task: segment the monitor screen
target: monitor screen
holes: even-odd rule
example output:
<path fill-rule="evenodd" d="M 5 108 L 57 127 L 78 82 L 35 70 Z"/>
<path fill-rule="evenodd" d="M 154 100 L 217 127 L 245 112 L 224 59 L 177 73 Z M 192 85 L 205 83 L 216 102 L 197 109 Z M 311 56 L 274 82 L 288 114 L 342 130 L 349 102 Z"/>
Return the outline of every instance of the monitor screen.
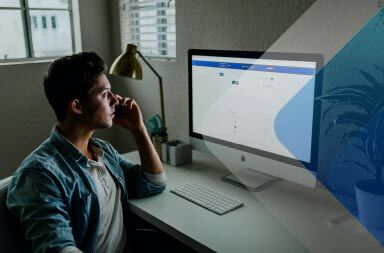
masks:
<path fill-rule="evenodd" d="M 318 115 L 319 109 L 314 98 L 320 94 L 319 77 L 317 73 L 322 64 L 322 56 L 314 54 L 280 53 L 246 52 L 207 50 L 189 50 L 190 136 L 198 138 L 286 163 L 297 164 L 297 160 L 313 170 L 316 161 L 318 138 L 318 119 L 313 115 Z"/>

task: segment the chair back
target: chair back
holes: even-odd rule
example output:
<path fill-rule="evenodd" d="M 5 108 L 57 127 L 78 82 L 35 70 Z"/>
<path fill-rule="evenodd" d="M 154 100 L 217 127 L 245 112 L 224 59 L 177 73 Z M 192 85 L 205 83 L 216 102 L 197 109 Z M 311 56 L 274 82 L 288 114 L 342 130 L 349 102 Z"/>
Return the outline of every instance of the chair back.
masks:
<path fill-rule="evenodd" d="M 6 204 L 7 194 L 8 185 L 11 179 L 11 176 L 0 181 L 0 251 L 3 252 L 11 253 L 30 252 L 24 238 L 24 235 L 20 226 L 16 218 L 11 214 L 7 208 Z"/>

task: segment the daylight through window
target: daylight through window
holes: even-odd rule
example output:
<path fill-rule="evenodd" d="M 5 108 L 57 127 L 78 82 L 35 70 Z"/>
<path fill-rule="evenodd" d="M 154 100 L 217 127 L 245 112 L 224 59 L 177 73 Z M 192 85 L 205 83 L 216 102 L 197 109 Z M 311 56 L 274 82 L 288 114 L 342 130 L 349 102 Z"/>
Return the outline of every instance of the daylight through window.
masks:
<path fill-rule="evenodd" d="M 72 15 L 71 0 L 0 0 L 0 34 L 4 35 L 0 41 L 0 60 L 60 56 L 73 53 L 74 49 Z"/>
<path fill-rule="evenodd" d="M 127 43 L 135 44 L 143 55 L 153 57 L 172 58 L 176 58 L 176 37 L 175 14 L 175 0 L 120 0 L 120 16 L 121 30 L 122 48 L 124 49 Z"/>

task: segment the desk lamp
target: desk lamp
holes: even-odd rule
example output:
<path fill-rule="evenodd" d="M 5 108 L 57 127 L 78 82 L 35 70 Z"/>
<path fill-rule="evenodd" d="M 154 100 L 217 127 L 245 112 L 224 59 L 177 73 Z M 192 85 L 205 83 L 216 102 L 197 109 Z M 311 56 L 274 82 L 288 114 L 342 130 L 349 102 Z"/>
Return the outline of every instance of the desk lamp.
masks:
<path fill-rule="evenodd" d="M 112 65 L 110 69 L 109 74 L 126 77 L 139 80 L 142 80 L 142 68 L 140 63 L 136 57 L 136 52 L 140 57 L 147 65 L 157 77 L 159 81 L 160 95 L 161 116 L 162 120 L 160 129 L 157 131 L 152 133 L 152 139 L 158 152 L 159 152 L 161 144 L 159 143 L 167 141 L 166 123 L 165 118 L 164 108 L 163 89 L 162 78 L 137 49 L 137 46 L 132 44 L 127 44 L 125 52 L 116 58 Z"/>

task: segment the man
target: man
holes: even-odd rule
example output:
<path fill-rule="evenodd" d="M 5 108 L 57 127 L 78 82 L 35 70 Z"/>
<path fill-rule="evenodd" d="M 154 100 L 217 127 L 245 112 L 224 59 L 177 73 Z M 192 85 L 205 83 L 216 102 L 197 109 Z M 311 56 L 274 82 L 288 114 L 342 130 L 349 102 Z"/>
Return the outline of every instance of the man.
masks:
<path fill-rule="evenodd" d="M 105 76 L 106 68 L 104 62 L 94 53 L 81 53 L 57 59 L 50 67 L 44 82 L 45 94 L 56 115 L 58 122 L 53 128 L 50 137 L 28 156 L 22 163 L 16 172 L 9 186 L 7 200 L 8 209 L 18 218 L 24 231 L 26 240 L 30 243 L 33 252 L 123 252 L 126 247 L 125 227 L 128 202 L 128 197 L 143 197 L 162 192 L 165 187 L 165 175 L 159 158 L 151 142 L 145 127 L 139 107 L 135 101 L 129 98 L 123 98 L 112 93 L 110 84 Z M 109 143 L 91 137 L 96 129 L 110 128 L 114 123 L 129 130 L 135 139 L 141 159 L 141 165 L 133 164 L 120 155 Z M 117 119 L 114 113 L 117 106 L 122 106 L 122 115 Z"/>

